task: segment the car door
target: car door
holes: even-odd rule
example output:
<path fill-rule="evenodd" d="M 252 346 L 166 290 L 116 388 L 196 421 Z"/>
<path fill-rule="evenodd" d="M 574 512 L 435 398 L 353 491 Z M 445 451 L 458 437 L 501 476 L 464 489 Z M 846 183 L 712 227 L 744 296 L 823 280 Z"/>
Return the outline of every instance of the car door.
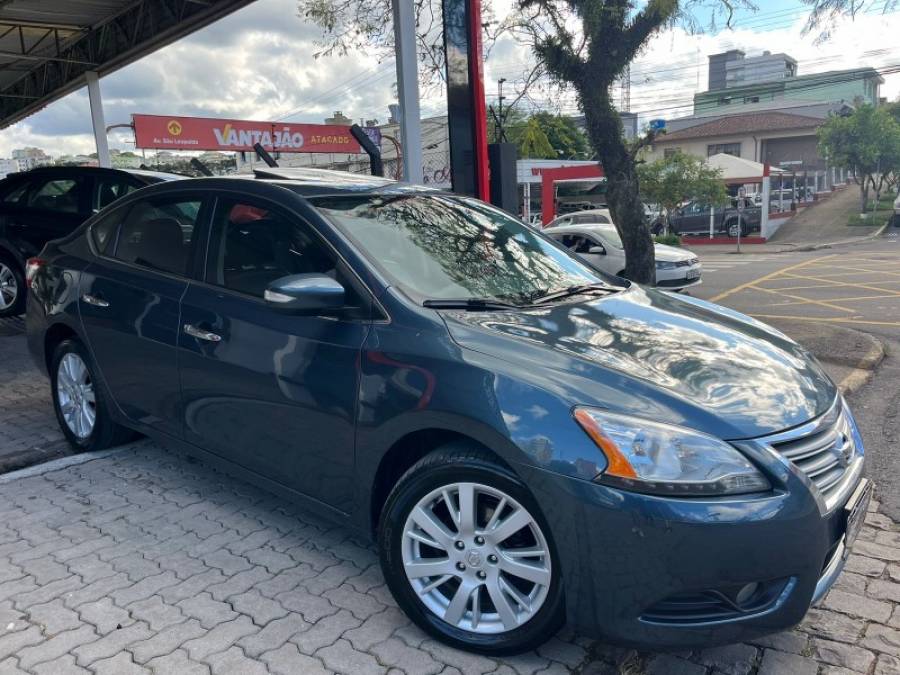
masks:
<path fill-rule="evenodd" d="M 584 234 L 580 239 L 577 245 L 576 251 L 580 257 L 593 267 L 609 274 L 615 275 L 624 268 L 624 264 L 620 264 L 620 262 L 614 255 L 615 250 L 608 246 L 599 236 L 591 234 Z"/>
<path fill-rule="evenodd" d="M 236 464 L 343 511 L 348 511 L 355 492 L 353 480 L 355 426 L 360 353 L 371 323 L 371 300 L 366 290 L 314 228 L 296 214 L 266 200 L 226 195 L 218 198 L 211 227 L 204 281 L 191 283 L 182 302 L 182 331 L 179 336 L 179 359 L 184 406 L 185 439 Z M 347 293 L 346 308 L 328 315 L 287 314 L 267 304 L 263 297 L 267 285 L 278 278 L 299 273 L 325 273 L 341 282 Z"/>
<path fill-rule="evenodd" d="M 179 303 L 187 287 L 187 277 L 193 265 L 198 234 L 202 229 L 205 216 L 204 196 L 194 191 L 159 194 L 129 202 L 92 225 L 90 234 L 97 255 L 83 275 L 79 307 L 83 327 L 96 362 L 118 406 L 131 420 L 174 436 L 181 436 L 180 388 L 176 360 L 176 351 L 179 332 Z"/>

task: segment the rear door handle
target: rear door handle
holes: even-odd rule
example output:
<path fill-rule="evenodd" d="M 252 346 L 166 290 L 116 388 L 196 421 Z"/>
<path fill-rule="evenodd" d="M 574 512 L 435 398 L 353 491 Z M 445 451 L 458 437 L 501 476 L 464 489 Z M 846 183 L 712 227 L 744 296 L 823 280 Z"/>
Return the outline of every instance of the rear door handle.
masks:
<path fill-rule="evenodd" d="M 184 324 L 183 329 L 184 333 L 197 339 L 212 342 L 220 342 L 222 338 L 219 335 L 190 324 Z"/>
<path fill-rule="evenodd" d="M 104 308 L 109 307 L 109 302 L 99 297 L 88 294 L 82 295 L 82 300 L 87 304 L 98 307 Z"/>

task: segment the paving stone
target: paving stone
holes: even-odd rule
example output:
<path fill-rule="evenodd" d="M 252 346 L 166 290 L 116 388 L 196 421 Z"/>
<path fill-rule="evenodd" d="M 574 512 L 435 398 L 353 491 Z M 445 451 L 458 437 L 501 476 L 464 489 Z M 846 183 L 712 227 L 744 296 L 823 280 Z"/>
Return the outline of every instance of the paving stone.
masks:
<path fill-rule="evenodd" d="M 326 667 L 336 672 L 349 673 L 356 675 L 381 675 L 387 672 L 387 668 L 379 664 L 375 657 L 369 654 L 355 650 L 347 640 L 339 639 L 333 644 L 319 650 L 315 655 L 324 662 Z"/>
<path fill-rule="evenodd" d="M 882 654 L 878 657 L 874 671 L 874 675 L 900 675 L 900 658 L 894 657 L 886 654 Z"/>
<path fill-rule="evenodd" d="M 82 621 L 92 624 L 98 634 L 103 635 L 128 625 L 134 622 L 127 611 L 114 605 L 108 597 L 97 601 L 80 605 L 77 610 Z"/>
<path fill-rule="evenodd" d="M 4 660 L 9 656 L 17 654 L 24 647 L 42 642 L 44 639 L 39 628 L 34 625 L 25 630 L 7 634 L 0 636 L 0 661 Z"/>
<path fill-rule="evenodd" d="M 314 624 L 323 618 L 338 613 L 339 609 L 323 597 L 310 594 L 304 587 L 299 587 L 293 590 L 280 594 L 275 598 L 282 606 L 291 611 L 299 612 L 305 620 Z"/>
<path fill-rule="evenodd" d="M 838 642 L 814 638 L 812 642 L 812 656 L 825 663 L 846 668 L 860 672 L 868 672 L 870 665 L 875 662 L 876 655 L 867 649 Z"/>
<path fill-rule="evenodd" d="M 225 600 L 232 596 L 245 592 L 271 577 L 270 573 L 260 566 L 255 566 L 250 569 L 238 573 L 226 580 L 219 583 L 208 586 L 207 590 L 215 600 Z"/>
<path fill-rule="evenodd" d="M 879 652 L 883 652 L 893 656 L 900 657 L 900 630 L 893 628 L 876 624 L 868 624 L 865 635 L 861 642 L 862 646 Z"/>
<path fill-rule="evenodd" d="M 757 675 L 818 675 L 818 663 L 811 659 L 796 655 L 769 649 L 765 649 L 763 655 L 762 661 Z"/>
<path fill-rule="evenodd" d="M 157 632 L 171 625 L 183 622 L 187 618 L 181 610 L 176 606 L 165 603 L 160 596 L 155 595 L 149 598 L 135 602 L 128 606 L 128 612 L 136 619 L 147 623 L 153 632 Z"/>
<path fill-rule="evenodd" d="M 573 670 L 584 662 L 586 656 L 585 649 L 574 643 L 562 640 L 558 637 L 554 637 L 541 645 L 537 650 L 539 655 L 548 659 L 562 663 Z"/>
<path fill-rule="evenodd" d="M 221 570 L 227 576 L 231 576 L 243 571 L 247 571 L 252 567 L 248 560 L 242 556 L 238 556 L 223 548 L 221 548 L 213 552 L 202 556 L 202 560 L 207 565 Z"/>
<path fill-rule="evenodd" d="M 890 616 L 892 608 L 889 603 L 835 589 L 832 589 L 827 595 L 823 603 L 823 607 L 857 617 L 879 622 L 886 622 Z"/>
<path fill-rule="evenodd" d="M 179 579 L 170 571 L 165 572 L 144 578 L 128 587 L 123 588 L 113 592 L 111 597 L 116 604 L 123 607 L 127 606 L 132 603 L 149 597 L 157 593 L 162 589 L 179 583 Z"/>
<path fill-rule="evenodd" d="M 214 675 L 267 675 L 268 670 L 263 663 L 247 657 L 239 647 L 233 646 L 223 652 L 211 656 L 206 659 Z"/>
<path fill-rule="evenodd" d="M 698 665 L 686 660 L 670 654 L 659 654 L 650 658 L 644 671 L 645 675 L 705 675 L 707 671 L 705 667 Z"/>
<path fill-rule="evenodd" d="M 885 561 L 894 562 L 900 562 L 900 548 L 879 543 L 858 540 L 854 545 L 853 549 L 855 553 L 858 553 Z"/>
<path fill-rule="evenodd" d="M 79 627 L 81 623 L 78 613 L 66 607 L 60 598 L 46 603 L 31 606 L 27 610 L 28 619 L 32 623 L 39 626 L 45 636 L 50 636 Z"/>
<path fill-rule="evenodd" d="M 39 663 L 56 659 L 68 653 L 77 647 L 97 640 L 98 636 L 92 626 L 82 625 L 75 629 L 62 632 L 36 645 L 24 648 L 17 653 L 19 664 L 23 669 L 29 670 Z"/>
<path fill-rule="evenodd" d="M 406 673 L 415 673 L 423 675 L 438 674 L 444 668 L 444 664 L 434 660 L 430 654 L 423 650 L 410 647 L 402 641 L 396 638 L 390 638 L 362 651 L 371 651 L 377 658 L 380 663 L 391 667 L 395 667 Z M 326 660 L 327 666 L 331 664 Z M 346 642 L 344 639 L 338 642 Z"/>
<path fill-rule="evenodd" d="M 871 597 L 876 599 L 889 601 L 893 603 L 900 603 L 900 582 L 888 581 L 886 580 L 876 579 L 869 582 L 867 590 L 867 594 Z"/>
<path fill-rule="evenodd" d="M 301 653 L 296 645 L 288 643 L 277 649 L 265 653 L 260 657 L 269 667 L 270 672 L 280 675 L 296 675 L 300 673 L 304 675 L 333 675 L 320 660 Z"/>
<path fill-rule="evenodd" d="M 848 559 L 845 565 L 845 570 L 851 572 L 877 578 L 882 575 L 887 565 L 884 561 L 861 555 L 851 555 Z"/>
<path fill-rule="evenodd" d="M 32 672 L 36 675 L 90 675 L 91 671 L 76 664 L 74 656 L 67 654 L 53 660 L 33 666 Z"/>
<path fill-rule="evenodd" d="M 804 656 L 808 649 L 809 638 L 805 634 L 795 631 L 789 631 L 765 636 L 751 640 L 750 643 L 758 646 L 787 652 Z"/>
<path fill-rule="evenodd" d="M 865 621 L 849 617 L 839 613 L 820 609 L 811 609 L 807 614 L 800 627 L 803 630 L 824 638 L 850 643 L 856 643 L 865 629 Z"/>
<path fill-rule="evenodd" d="M 312 625 L 304 620 L 298 613 L 292 613 L 282 618 L 276 619 L 270 622 L 256 633 L 247 636 L 236 642 L 247 655 L 255 658 L 264 652 L 277 649 L 283 645 L 291 638 L 301 632 L 309 629 Z"/>
<path fill-rule="evenodd" d="M 144 664 L 153 659 L 170 653 L 179 647 L 186 641 L 203 636 L 206 632 L 197 620 L 191 619 L 183 623 L 171 626 L 155 634 L 148 639 L 134 643 L 128 647 L 137 663 Z"/>
<path fill-rule="evenodd" d="M 388 639 L 395 631 L 409 623 L 409 619 L 399 610 L 391 608 L 369 617 L 358 627 L 345 632 L 343 637 L 349 640 L 357 650 L 367 651 L 375 645 Z"/>
<path fill-rule="evenodd" d="M 896 582 L 900 582 L 900 564 L 889 564 L 888 567 L 888 577 L 892 580 Z"/>
<path fill-rule="evenodd" d="M 748 675 L 755 669 L 758 656 L 758 650 L 750 645 L 737 644 L 702 650 L 697 655 L 697 660 L 706 665 L 728 675 Z"/>
<path fill-rule="evenodd" d="M 235 610 L 250 617 L 257 626 L 263 626 L 274 619 L 286 616 L 289 612 L 277 601 L 267 598 L 255 591 L 250 591 L 231 597 L 229 601 Z"/>
<path fill-rule="evenodd" d="M 284 553 L 276 551 L 268 547 L 247 550 L 243 556 L 252 564 L 264 567 L 269 573 L 274 574 L 278 573 L 296 566 L 296 561 L 288 555 Z"/>
<path fill-rule="evenodd" d="M 338 612 L 314 622 L 309 629 L 298 634 L 291 639 L 305 655 L 313 655 L 318 649 L 332 644 L 345 632 L 360 625 L 361 621 L 345 610 L 339 610 Z"/>
<path fill-rule="evenodd" d="M 110 658 L 99 660 L 92 664 L 91 669 L 95 675 L 151 675 L 151 670 L 135 664 L 128 652 L 121 652 Z"/>
<path fill-rule="evenodd" d="M 866 591 L 867 578 L 865 576 L 845 571 L 838 579 L 833 588 L 861 595 L 865 595 Z"/>
<path fill-rule="evenodd" d="M 207 656 L 223 651 L 245 636 L 257 632 L 257 628 L 248 617 L 240 616 L 234 620 L 218 624 L 204 635 L 184 643 L 183 646 L 192 660 L 205 660 Z"/>
<path fill-rule="evenodd" d="M 365 593 L 360 593 L 352 587 L 345 583 L 337 588 L 325 592 L 322 596 L 330 601 L 333 605 L 346 609 L 352 613 L 359 619 L 364 620 L 375 614 L 383 611 L 386 607 L 380 603 L 372 596 Z"/>
<path fill-rule="evenodd" d="M 146 666 L 150 668 L 153 672 L 159 675 L 210 675 L 210 667 L 205 663 L 192 661 L 183 650 L 178 649 L 168 654 L 153 659 L 146 663 Z M 240 675 L 236 673 L 233 675 Z"/>
<path fill-rule="evenodd" d="M 496 669 L 498 665 L 496 661 L 484 656 L 454 649 L 442 643 L 430 639 L 423 642 L 420 648 L 428 653 L 437 661 L 456 668 L 464 675 L 474 675 L 478 673 L 486 673 Z"/>
<path fill-rule="evenodd" d="M 158 594 L 163 600 L 169 604 L 175 604 L 184 599 L 193 597 L 215 584 L 223 582 L 226 578 L 219 569 L 210 569 L 206 571 L 188 578 L 175 585 L 160 590 Z"/>
<path fill-rule="evenodd" d="M 82 604 L 89 602 L 96 601 L 108 596 L 116 590 L 125 588 L 132 585 L 126 574 L 118 573 L 114 575 L 98 579 L 84 587 L 72 592 L 65 594 L 64 601 L 67 607 L 73 608 L 77 608 Z"/>
<path fill-rule="evenodd" d="M 133 643 L 148 639 L 152 634 L 146 625 L 139 623 L 135 623 L 114 631 L 94 641 L 76 648 L 72 652 L 76 658 L 78 665 L 89 666 L 96 661 L 112 657 Z"/>
<path fill-rule="evenodd" d="M 176 605 L 184 615 L 197 619 L 205 629 L 210 629 L 217 625 L 237 618 L 238 614 L 233 610 L 230 604 L 214 600 L 209 593 L 203 592 L 195 597 L 185 599 Z"/>

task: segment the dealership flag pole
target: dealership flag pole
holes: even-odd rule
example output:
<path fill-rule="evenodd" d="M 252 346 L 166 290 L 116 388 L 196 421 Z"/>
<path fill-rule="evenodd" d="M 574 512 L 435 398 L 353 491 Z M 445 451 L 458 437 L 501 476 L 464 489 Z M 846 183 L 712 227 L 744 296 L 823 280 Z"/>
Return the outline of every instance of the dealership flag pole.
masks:
<path fill-rule="evenodd" d="M 89 70 L 85 75 L 87 83 L 91 115 L 99 166 L 110 168 L 111 164 L 106 133 L 106 127 L 102 105 L 98 73 Z"/>
<path fill-rule="evenodd" d="M 403 180 L 412 183 L 422 183 L 424 178 L 418 83 L 414 6 L 412 0 L 392 0 L 395 38 L 395 56 L 400 114 L 400 131 L 401 135 Z"/>

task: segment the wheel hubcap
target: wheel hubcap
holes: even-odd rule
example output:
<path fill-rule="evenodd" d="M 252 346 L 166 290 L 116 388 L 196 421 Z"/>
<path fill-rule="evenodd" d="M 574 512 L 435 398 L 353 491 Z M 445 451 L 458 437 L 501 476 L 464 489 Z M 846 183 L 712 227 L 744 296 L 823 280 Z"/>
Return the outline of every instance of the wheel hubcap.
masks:
<path fill-rule="evenodd" d="M 96 418 L 96 399 L 93 384 L 87 367 L 81 357 L 73 353 L 67 353 L 60 361 L 57 373 L 57 397 L 59 406 L 66 424 L 72 433 L 81 440 L 89 437 L 93 430 Z"/>
<path fill-rule="evenodd" d="M 507 632 L 524 624 L 536 615 L 546 599 L 552 578 L 551 561 L 547 542 L 536 520 L 522 505 L 498 489 L 477 483 L 455 483 L 435 490 L 419 501 L 407 519 L 403 532 L 402 555 L 406 577 L 419 598 L 430 611 L 454 627 L 481 634 Z"/>
<path fill-rule="evenodd" d="M 4 264 L 0 263 L 0 310 L 9 309 L 15 302 L 18 295 L 18 286 L 15 276 L 10 268 Z"/>

